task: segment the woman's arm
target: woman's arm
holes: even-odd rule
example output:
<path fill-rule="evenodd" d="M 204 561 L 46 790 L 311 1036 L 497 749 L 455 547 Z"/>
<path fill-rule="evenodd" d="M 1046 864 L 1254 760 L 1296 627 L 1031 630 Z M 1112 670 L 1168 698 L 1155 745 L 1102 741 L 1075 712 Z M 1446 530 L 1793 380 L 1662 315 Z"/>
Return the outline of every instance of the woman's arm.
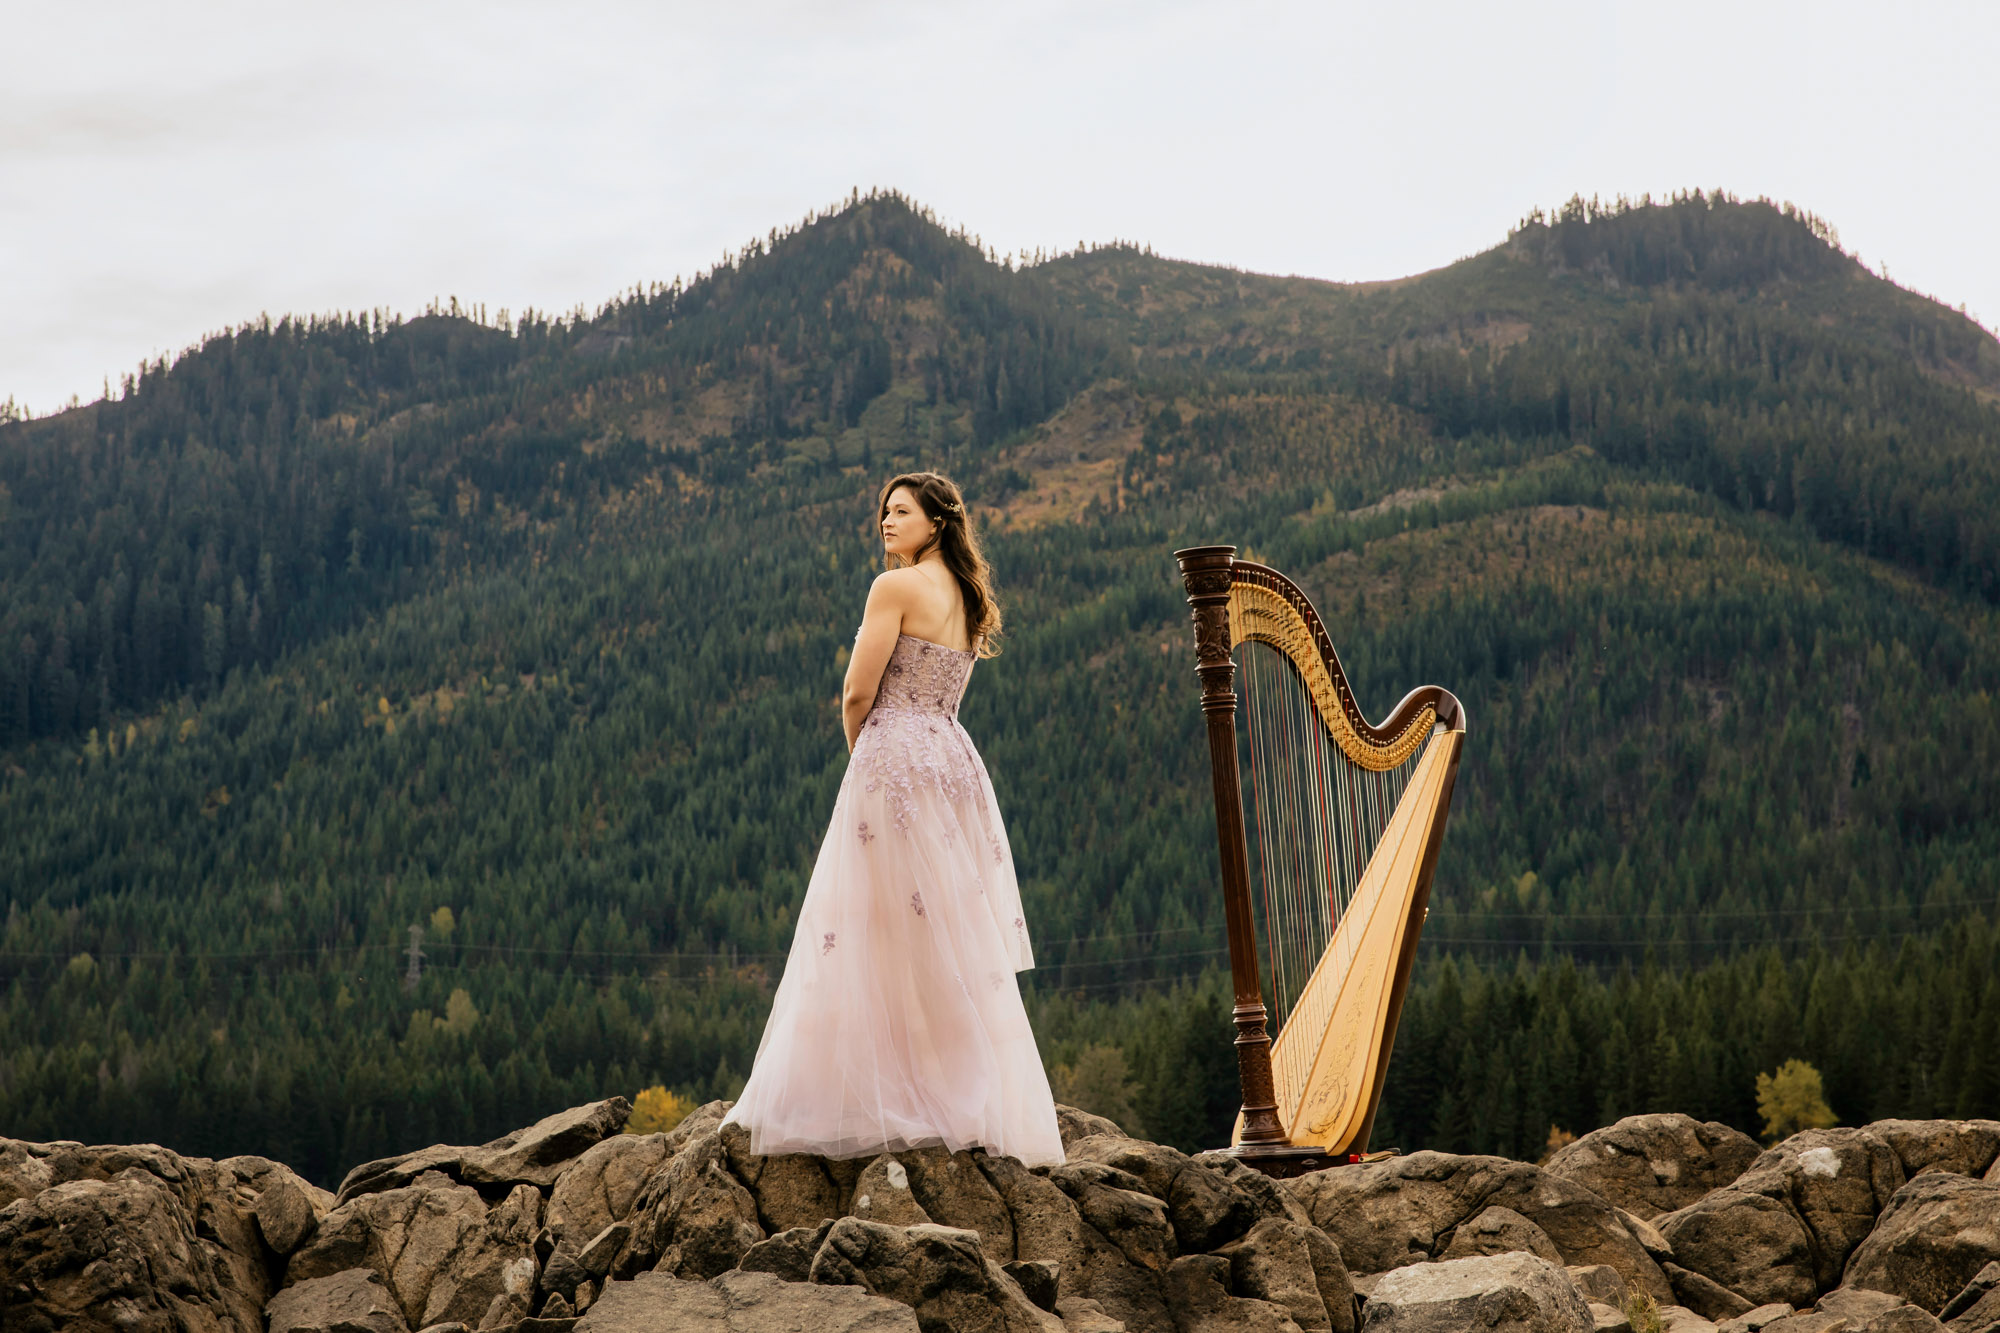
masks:
<path fill-rule="evenodd" d="M 847 669 L 842 693 L 844 730 L 849 751 L 853 750 L 861 725 L 874 704 L 883 673 L 899 636 L 906 606 L 909 570 L 891 570 L 877 576 L 871 587 L 862 622 Z"/>

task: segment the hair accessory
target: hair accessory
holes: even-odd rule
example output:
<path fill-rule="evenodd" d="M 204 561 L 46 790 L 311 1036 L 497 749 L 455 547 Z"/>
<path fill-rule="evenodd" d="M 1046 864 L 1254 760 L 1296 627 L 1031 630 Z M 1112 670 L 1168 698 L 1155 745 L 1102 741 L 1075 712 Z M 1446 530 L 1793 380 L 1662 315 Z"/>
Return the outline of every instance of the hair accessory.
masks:
<path fill-rule="evenodd" d="M 954 514 L 963 514 L 964 509 L 962 504 L 946 501 L 941 503 L 942 508 Z"/>

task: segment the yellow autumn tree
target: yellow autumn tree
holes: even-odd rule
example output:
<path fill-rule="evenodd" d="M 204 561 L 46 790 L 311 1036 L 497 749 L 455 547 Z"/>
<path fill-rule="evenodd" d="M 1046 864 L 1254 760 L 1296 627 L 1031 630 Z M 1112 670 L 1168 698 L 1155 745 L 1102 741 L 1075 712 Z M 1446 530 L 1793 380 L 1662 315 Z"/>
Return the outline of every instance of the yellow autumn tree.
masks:
<path fill-rule="evenodd" d="M 1837 1124 L 1837 1118 L 1825 1100 L 1821 1074 L 1814 1066 L 1795 1058 L 1787 1061 L 1773 1073 L 1760 1073 L 1756 1080 L 1757 1107 L 1764 1124 L 1764 1134 L 1768 1142 L 1773 1142 L 1804 1129 L 1828 1127 Z"/>
<path fill-rule="evenodd" d="M 669 1131 L 678 1125 L 696 1108 L 691 1099 L 685 1098 L 661 1085 L 655 1085 L 640 1092 L 634 1100 L 634 1109 L 624 1128 L 624 1132 L 630 1134 L 649 1134 Z"/>

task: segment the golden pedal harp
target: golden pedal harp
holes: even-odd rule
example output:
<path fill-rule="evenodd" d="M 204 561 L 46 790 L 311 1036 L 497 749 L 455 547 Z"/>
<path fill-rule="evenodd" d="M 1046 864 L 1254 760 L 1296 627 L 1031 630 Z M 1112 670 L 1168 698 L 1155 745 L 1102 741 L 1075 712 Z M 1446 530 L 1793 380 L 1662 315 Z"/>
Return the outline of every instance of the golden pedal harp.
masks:
<path fill-rule="evenodd" d="M 1319 615 L 1301 589 L 1274 569 L 1235 557 L 1233 545 L 1176 551 L 1192 613 L 1213 780 L 1243 1099 L 1230 1151 L 1267 1173 L 1282 1177 L 1354 1160 L 1366 1153 L 1443 836 L 1465 732 L 1464 709 L 1452 693 L 1434 685 L 1414 689 L 1378 724 L 1363 717 Z M 1249 827 L 1244 819 L 1243 772 L 1251 789 Z M 1260 952 L 1271 981 L 1268 1009 L 1260 973 Z"/>

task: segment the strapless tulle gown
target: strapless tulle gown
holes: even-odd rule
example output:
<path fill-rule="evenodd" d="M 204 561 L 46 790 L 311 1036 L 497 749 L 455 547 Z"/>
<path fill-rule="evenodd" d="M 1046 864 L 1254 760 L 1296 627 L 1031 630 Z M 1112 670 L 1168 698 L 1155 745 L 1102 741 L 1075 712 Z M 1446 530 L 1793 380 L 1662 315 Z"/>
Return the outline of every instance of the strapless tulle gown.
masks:
<path fill-rule="evenodd" d="M 1014 975 L 1034 965 L 1011 854 L 989 776 L 956 714 L 975 656 L 903 634 L 895 645 L 872 709 L 861 726 L 798 917 L 796 933 L 751 1074 L 727 1119 L 747 1127 L 754 1154 L 808 1153 L 843 1158 L 932 1145 L 1010 1155 L 1030 1165 L 1064 1160 L 1052 1096 Z"/>

